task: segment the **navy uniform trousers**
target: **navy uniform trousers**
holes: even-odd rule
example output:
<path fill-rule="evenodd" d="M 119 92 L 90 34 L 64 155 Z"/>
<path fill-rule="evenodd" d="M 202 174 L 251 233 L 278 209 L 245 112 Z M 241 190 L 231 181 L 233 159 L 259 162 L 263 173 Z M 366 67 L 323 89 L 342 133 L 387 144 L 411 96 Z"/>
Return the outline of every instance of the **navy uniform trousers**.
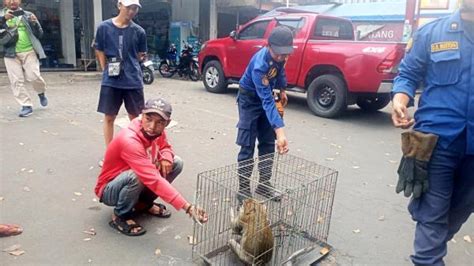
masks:
<path fill-rule="evenodd" d="M 472 212 L 474 212 L 474 155 L 468 155 L 465 153 L 466 141 L 466 134 L 464 133 L 459 137 L 445 150 L 438 144 L 433 153 L 429 165 L 429 190 L 419 198 L 411 201 L 408 207 L 413 219 L 417 222 L 414 243 L 415 254 L 411 257 L 413 262 L 417 265 L 444 265 L 443 258 L 447 253 L 447 243 L 459 230 L 464 222 L 466 222 Z"/>
<path fill-rule="evenodd" d="M 249 190 L 249 181 L 254 165 L 253 159 L 255 148 L 256 140 L 258 140 L 258 155 L 261 156 L 268 154 L 273 154 L 275 151 L 275 133 L 269 122 L 262 105 L 260 98 L 253 92 L 246 92 L 241 89 L 237 97 L 239 112 L 238 133 L 236 142 L 241 148 L 238 157 L 239 166 L 238 170 L 239 174 L 239 189 Z M 259 163 L 258 167 L 259 169 L 260 183 L 266 183 L 270 180 L 273 161 L 269 157 L 269 160 L 265 160 Z"/>

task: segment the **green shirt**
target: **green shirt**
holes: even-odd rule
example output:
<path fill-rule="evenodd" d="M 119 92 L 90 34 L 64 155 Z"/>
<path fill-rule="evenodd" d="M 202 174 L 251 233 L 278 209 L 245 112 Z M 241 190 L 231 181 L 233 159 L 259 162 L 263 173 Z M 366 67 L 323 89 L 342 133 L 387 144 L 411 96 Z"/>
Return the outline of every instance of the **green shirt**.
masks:
<path fill-rule="evenodd" d="M 17 41 L 15 49 L 17 53 L 26 52 L 33 50 L 33 47 L 30 39 L 28 35 L 27 29 L 23 21 L 20 21 L 18 27 L 18 41 Z M 18 21 L 21 18 L 17 17 L 15 17 L 7 21 L 7 25 L 10 27 L 14 27 L 17 25 Z"/>

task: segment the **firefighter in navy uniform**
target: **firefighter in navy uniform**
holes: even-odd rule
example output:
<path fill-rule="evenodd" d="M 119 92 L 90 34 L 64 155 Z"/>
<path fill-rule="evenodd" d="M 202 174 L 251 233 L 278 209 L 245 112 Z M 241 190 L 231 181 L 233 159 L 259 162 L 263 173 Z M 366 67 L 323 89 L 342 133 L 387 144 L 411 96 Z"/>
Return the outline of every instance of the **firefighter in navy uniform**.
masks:
<path fill-rule="evenodd" d="M 412 46 L 407 47 L 407 53 L 401 64 L 399 74 L 394 83 L 392 121 L 396 127 L 407 129 L 414 125 L 414 130 L 402 133 L 402 148 L 404 156 L 399 169 L 399 182 L 397 192 L 405 191 L 405 196 L 412 196 L 408 209 L 416 225 L 414 244 L 414 255 L 410 256 L 414 265 L 444 265 L 443 258 L 447 253 L 447 243 L 459 230 L 474 210 L 474 51 L 474 0 L 464 0 L 460 10 L 449 16 L 424 25 L 414 36 Z M 407 107 L 412 105 L 416 90 L 422 83 L 423 91 L 413 120 L 408 114 Z"/>
<path fill-rule="evenodd" d="M 263 48 L 253 56 L 240 81 L 240 86 L 237 99 L 239 112 L 238 133 L 236 143 L 241 146 L 238 156 L 239 189 L 238 198 L 240 202 L 251 195 L 250 188 L 250 178 L 254 164 L 252 159 L 254 154 L 256 140 L 258 139 L 258 156 L 275 153 L 275 138 L 278 152 L 283 154 L 288 152 L 288 142 L 284 131 L 283 108 L 288 102 L 285 90 L 287 84 L 284 67 L 289 55 L 293 52 L 293 36 L 291 30 L 286 27 L 280 26 L 272 30 L 268 40 L 268 46 Z M 270 181 L 272 174 L 273 157 L 260 161 L 258 167 L 260 180 L 255 192 L 265 197 L 276 201 L 280 199 Z M 279 98 L 276 103 L 273 89 L 279 90 Z"/>

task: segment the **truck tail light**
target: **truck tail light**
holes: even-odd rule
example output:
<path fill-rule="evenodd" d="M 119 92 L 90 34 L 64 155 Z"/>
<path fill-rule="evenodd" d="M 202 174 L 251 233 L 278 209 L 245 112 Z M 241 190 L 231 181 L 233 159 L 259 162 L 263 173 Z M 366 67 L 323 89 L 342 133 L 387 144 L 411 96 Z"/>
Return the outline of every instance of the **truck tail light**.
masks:
<path fill-rule="evenodd" d="M 377 70 L 380 73 L 392 74 L 396 74 L 398 71 L 398 66 L 404 54 L 404 50 L 399 47 L 397 47 L 378 65 Z"/>

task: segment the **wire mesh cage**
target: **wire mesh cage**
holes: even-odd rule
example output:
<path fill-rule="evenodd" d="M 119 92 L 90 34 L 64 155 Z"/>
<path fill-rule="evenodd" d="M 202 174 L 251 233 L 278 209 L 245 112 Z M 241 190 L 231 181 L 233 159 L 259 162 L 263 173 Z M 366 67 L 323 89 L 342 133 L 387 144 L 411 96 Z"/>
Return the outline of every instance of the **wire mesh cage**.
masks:
<path fill-rule="evenodd" d="M 197 264 L 212 265 L 237 265 L 242 264 L 265 265 L 280 265 L 295 261 L 298 257 L 314 249 L 323 255 L 329 251 L 327 241 L 338 172 L 334 170 L 292 155 L 268 154 L 257 158 L 200 173 L 197 181 L 196 204 L 206 210 L 209 216 L 208 223 L 203 225 L 195 224 L 193 235 L 193 259 Z"/>

